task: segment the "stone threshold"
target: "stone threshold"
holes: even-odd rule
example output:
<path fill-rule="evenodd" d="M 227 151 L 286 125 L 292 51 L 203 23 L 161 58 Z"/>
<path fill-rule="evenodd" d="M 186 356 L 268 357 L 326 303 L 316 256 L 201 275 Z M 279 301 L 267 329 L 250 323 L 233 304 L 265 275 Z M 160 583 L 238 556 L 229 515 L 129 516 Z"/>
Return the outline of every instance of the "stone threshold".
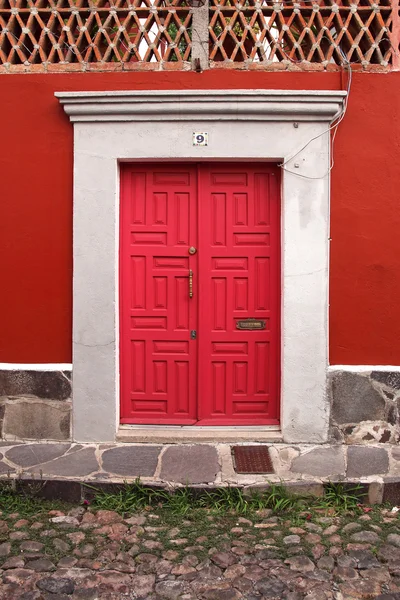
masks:
<path fill-rule="evenodd" d="M 121 425 L 118 430 L 116 440 L 117 442 L 134 443 L 186 444 L 195 443 L 240 443 L 244 442 L 255 443 L 278 443 L 284 441 L 279 426 L 250 427 L 238 426 L 225 427 L 175 426 Z"/>

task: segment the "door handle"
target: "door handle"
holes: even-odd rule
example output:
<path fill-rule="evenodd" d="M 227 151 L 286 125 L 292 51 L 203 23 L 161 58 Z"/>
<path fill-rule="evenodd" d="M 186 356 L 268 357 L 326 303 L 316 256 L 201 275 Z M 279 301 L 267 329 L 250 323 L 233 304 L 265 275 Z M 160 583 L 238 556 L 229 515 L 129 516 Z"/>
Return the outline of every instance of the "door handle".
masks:
<path fill-rule="evenodd" d="M 193 296 L 193 270 L 191 269 L 189 269 L 189 298 L 192 298 Z"/>

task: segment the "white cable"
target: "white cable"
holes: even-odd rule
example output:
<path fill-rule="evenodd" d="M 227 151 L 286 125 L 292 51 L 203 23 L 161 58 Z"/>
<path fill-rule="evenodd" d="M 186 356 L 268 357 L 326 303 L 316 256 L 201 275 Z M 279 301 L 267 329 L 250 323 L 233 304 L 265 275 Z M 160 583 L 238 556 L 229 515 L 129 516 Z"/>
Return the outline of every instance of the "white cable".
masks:
<path fill-rule="evenodd" d="M 283 162 L 278 164 L 282 169 L 294 175 L 307 179 L 316 180 L 325 178 L 331 171 L 334 165 L 334 143 L 338 127 L 344 118 L 346 113 L 351 89 L 352 79 L 352 74 L 351 65 L 341 50 L 340 50 L 347 66 L 349 75 L 347 89 L 347 94 L 344 100 L 342 110 L 331 126 L 326 130 L 310 139 L 305 145 L 294 154 Z M 330 165 L 327 171 L 324 175 L 314 177 L 305 175 L 290 169 L 284 168 L 286 164 L 291 161 L 297 156 L 315 140 L 326 134 L 331 132 L 332 131 L 334 132 L 330 141 L 331 160 Z"/>

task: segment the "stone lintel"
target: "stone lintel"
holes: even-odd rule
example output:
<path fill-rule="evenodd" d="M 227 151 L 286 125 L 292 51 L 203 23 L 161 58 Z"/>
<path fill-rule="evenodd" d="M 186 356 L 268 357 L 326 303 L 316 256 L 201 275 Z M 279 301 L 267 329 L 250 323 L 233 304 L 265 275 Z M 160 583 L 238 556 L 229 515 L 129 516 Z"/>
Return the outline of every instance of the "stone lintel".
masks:
<path fill-rule="evenodd" d="M 150 91 L 68 92 L 59 92 L 55 94 L 72 122 L 109 121 L 265 121 L 331 121 L 340 113 L 346 93 L 342 91 L 268 90 L 156 90 Z"/>

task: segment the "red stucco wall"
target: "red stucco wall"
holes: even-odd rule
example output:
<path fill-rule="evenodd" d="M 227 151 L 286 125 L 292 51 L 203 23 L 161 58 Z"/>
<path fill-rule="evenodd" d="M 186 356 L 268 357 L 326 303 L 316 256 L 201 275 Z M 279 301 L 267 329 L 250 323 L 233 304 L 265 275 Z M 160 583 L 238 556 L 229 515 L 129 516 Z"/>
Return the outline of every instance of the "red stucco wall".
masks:
<path fill-rule="evenodd" d="M 238 72 L 218 70 L 201 74 L 191 73 L 137 73 L 18 75 L 0 75 L 1 146 L 0 159 L 0 245 L 1 281 L 0 304 L 0 362 L 34 363 L 71 361 L 72 231 L 72 127 L 54 95 L 54 91 L 119 89 L 224 88 L 341 89 L 342 85 L 339 73 L 286 73 Z M 332 364 L 400 364 L 400 200 L 400 105 L 399 101 L 400 73 L 382 74 L 360 74 L 354 74 L 348 112 L 338 132 L 335 148 L 335 165 L 332 175 L 330 314 L 330 360 Z"/>

